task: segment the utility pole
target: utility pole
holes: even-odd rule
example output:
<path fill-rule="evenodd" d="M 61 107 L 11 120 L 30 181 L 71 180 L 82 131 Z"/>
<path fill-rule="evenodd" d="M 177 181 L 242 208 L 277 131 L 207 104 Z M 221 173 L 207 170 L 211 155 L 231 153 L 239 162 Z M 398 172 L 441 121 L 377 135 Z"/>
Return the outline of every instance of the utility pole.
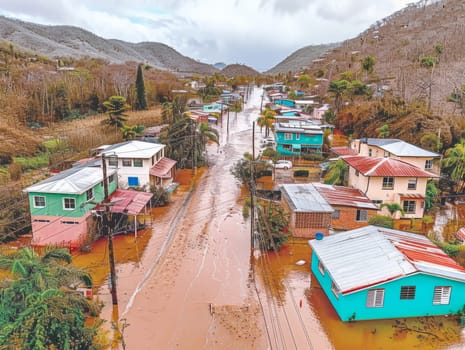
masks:
<path fill-rule="evenodd" d="M 103 218 L 103 233 L 108 237 L 108 241 L 110 272 L 112 304 L 114 305 L 118 305 L 117 293 L 116 284 L 116 274 L 114 257 L 113 238 L 113 234 L 111 224 L 111 218 L 109 198 L 108 189 L 107 172 L 107 168 L 106 163 L 105 154 L 102 154 L 101 159 L 102 157 L 103 180 L 104 192 L 104 197 L 103 204 L 105 208 L 105 215 Z"/>
<path fill-rule="evenodd" d="M 251 231 L 250 235 L 251 239 L 251 257 L 253 256 L 254 244 L 254 229 L 255 213 L 254 198 L 255 186 L 254 173 L 255 151 L 254 141 L 255 129 L 255 122 L 253 122 L 252 129 L 252 160 L 250 163 L 250 178 L 251 176 L 250 184 L 250 188 L 249 188 L 251 200 Z"/>

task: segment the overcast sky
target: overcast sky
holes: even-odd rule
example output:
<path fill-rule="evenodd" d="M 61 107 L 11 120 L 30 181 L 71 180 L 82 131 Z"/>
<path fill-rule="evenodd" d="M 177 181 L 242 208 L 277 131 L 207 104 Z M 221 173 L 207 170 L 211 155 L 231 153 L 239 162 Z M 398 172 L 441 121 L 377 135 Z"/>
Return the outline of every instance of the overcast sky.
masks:
<path fill-rule="evenodd" d="M 356 36 L 377 21 L 401 9 L 413 0 L 213 0 L 35 0 L 0 0 L 0 14 L 10 17 L 41 24 L 78 26 L 104 38 L 113 38 L 131 42 L 152 41 L 167 44 L 182 54 L 206 63 L 246 64 L 260 71 L 264 71 L 276 65 L 296 50 L 305 46 L 342 41 Z"/>

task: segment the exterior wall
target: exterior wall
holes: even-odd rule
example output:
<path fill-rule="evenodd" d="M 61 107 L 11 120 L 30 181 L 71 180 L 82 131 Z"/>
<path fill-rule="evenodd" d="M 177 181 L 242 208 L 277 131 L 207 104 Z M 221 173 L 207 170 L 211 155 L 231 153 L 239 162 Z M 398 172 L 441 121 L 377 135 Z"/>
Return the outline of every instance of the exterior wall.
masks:
<path fill-rule="evenodd" d="M 309 134 L 299 133 L 300 137 L 298 140 L 295 132 L 289 132 L 292 133 L 292 139 L 285 139 L 285 131 L 278 131 L 280 132 L 275 132 L 277 145 L 276 150 L 280 155 L 289 156 L 297 156 L 302 154 L 301 147 L 307 147 L 315 149 L 317 151 L 321 151 L 322 146 L 323 142 L 323 134 Z M 292 148 L 296 150 L 295 151 L 284 149 L 283 145 L 299 145 L 300 149 Z"/>
<path fill-rule="evenodd" d="M 423 274 L 418 274 L 402 278 L 370 288 L 359 291 L 345 296 L 339 293 L 337 298 L 331 289 L 332 283 L 332 279 L 326 269 L 323 276 L 318 267 L 318 258 L 315 253 L 312 253 L 311 269 L 337 313 L 342 321 L 398 318 L 409 317 L 432 316 L 454 314 L 463 308 L 465 301 L 465 283 L 434 276 Z M 446 305 L 433 305 L 433 294 L 435 286 L 451 286 L 450 304 Z M 366 307 L 366 303 L 368 290 L 384 288 L 384 303 L 382 307 Z M 402 286 L 416 286 L 415 298 L 411 300 L 400 300 L 400 291 Z"/>
<path fill-rule="evenodd" d="M 138 187 L 144 187 L 148 190 L 150 186 L 150 177 L 149 173 L 154 164 L 164 156 L 164 148 L 151 158 L 142 159 L 143 162 L 142 167 L 133 167 L 133 160 L 138 158 L 123 157 L 125 155 L 118 155 L 118 184 L 120 188 L 126 189 L 130 187 L 128 182 L 130 177 L 137 177 L 139 183 Z M 123 160 L 127 159 L 131 161 L 131 166 L 123 166 Z M 114 166 L 108 165 L 109 168 L 113 168 Z"/>
<path fill-rule="evenodd" d="M 334 209 L 339 211 L 339 218 L 331 217 L 331 224 L 332 228 L 340 230 L 350 230 L 362 227 L 367 226 L 369 221 L 371 217 L 375 216 L 377 214 L 377 210 L 373 209 L 369 209 L 357 208 L 341 206 L 332 206 Z M 356 221 L 357 215 L 357 209 L 366 210 L 367 212 L 367 221 Z"/>
<path fill-rule="evenodd" d="M 86 193 L 78 194 L 66 194 L 46 193 L 30 192 L 28 194 L 31 217 L 38 216 L 46 216 L 67 217 L 78 218 L 84 216 L 88 211 L 96 206 L 95 204 L 86 204 L 87 200 Z M 93 201 L 97 202 L 101 202 L 104 197 L 103 183 L 100 183 L 94 186 L 94 196 Z M 75 209 L 69 210 L 65 210 L 63 207 L 63 198 L 75 198 Z M 36 208 L 34 205 L 34 196 L 44 196 L 46 204 L 44 208 Z M 117 188 L 115 180 L 109 184 L 109 194 L 113 193 Z"/>
<path fill-rule="evenodd" d="M 396 156 L 376 146 L 370 146 L 365 143 L 360 143 L 359 140 L 355 140 L 352 148 L 357 151 L 359 151 L 359 156 L 370 156 L 370 149 L 371 151 L 371 157 L 391 157 L 389 158 L 400 160 L 415 166 L 423 170 L 429 171 L 435 174 L 440 174 L 440 169 L 438 161 L 431 157 L 402 157 Z M 426 160 L 433 160 L 433 169 L 425 169 Z"/>
<path fill-rule="evenodd" d="M 34 246 L 43 246 L 52 245 L 77 248 L 85 241 L 88 233 L 88 228 L 87 223 L 91 213 L 87 213 L 83 216 L 75 218 L 67 218 L 59 216 L 31 216 L 32 228 L 32 236 L 33 236 L 31 244 Z"/>
<path fill-rule="evenodd" d="M 395 177 L 393 189 L 389 190 L 382 190 L 383 177 L 367 177 L 360 174 L 357 176 L 354 168 L 350 167 L 349 174 L 348 185 L 358 189 L 365 193 L 368 198 L 373 201 L 381 201 L 384 203 L 397 203 L 403 206 L 403 199 L 400 198 L 399 194 L 416 195 L 425 196 L 428 178 L 417 178 L 417 185 L 415 190 L 408 190 L 408 181 L 416 178 L 412 177 Z M 408 218 L 419 218 L 423 217 L 424 208 L 422 199 L 417 200 L 416 213 L 408 214 L 403 215 Z M 396 218 L 400 217 L 400 213 L 396 213 Z"/>

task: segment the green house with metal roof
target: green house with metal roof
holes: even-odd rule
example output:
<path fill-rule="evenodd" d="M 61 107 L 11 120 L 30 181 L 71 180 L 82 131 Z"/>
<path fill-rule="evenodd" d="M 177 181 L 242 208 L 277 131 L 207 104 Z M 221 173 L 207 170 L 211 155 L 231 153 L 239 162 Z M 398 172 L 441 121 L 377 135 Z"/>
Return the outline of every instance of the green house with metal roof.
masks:
<path fill-rule="evenodd" d="M 103 172 L 97 161 L 89 164 L 79 165 L 69 169 L 28 187 L 22 191 L 28 193 L 33 237 L 32 244 L 36 246 L 56 245 L 77 248 L 86 237 L 88 230 L 88 219 L 91 215 L 91 210 L 104 199 L 103 178 Z M 108 169 L 107 173 L 108 189 L 109 195 L 117 189 L 116 169 Z"/>

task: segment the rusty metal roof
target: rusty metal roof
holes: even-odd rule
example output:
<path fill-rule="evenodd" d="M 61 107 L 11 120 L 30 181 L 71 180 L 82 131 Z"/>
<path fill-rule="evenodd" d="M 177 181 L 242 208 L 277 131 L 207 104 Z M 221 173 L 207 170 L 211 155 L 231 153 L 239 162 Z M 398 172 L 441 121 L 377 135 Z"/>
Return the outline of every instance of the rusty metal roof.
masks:
<path fill-rule="evenodd" d="M 415 166 L 400 160 L 386 157 L 379 157 L 355 156 L 346 156 L 341 158 L 352 167 L 360 172 L 363 176 L 380 177 L 390 176 L 395 177 L 410 177 L 437 178 L 438 175 L 425 171 Z"/>
<path fill-rule="evenodd" d="M 109 198 L 111 204 L 110 207 L 110 211 L 113 213 L 122 213 L 128 215 L 138 215 L 144 208 L 153 196 L 153 194 L 151 193 L 139 191 L 118 189 L 110 195 Z M 98 205 L 95 210 L 104 210 L 104 205 Z"/>
<path fill-rule="evenodd" d="M 331 149 L 330 150 L 337 155 L 342 156 L 353 155 L 353 156 L 358 154 L 355 150 L 349 147 L 345 146 L 341 146 L 337 147 L 331 147 Z"/>
<path fill-rule="evenodd" d="M 374 226 L 366 226 L 361 228 L 327 236 L 320 240 L 312 240 L 308 242 L 341 293 L 348 294 L 390 281 L 414 274 L 421 273 L 458 281 L 465 282 L 465 269 L 458 264 L 425 236 Z"/>
<path fill-rule="evenodd" d="M 378 207 L 367 197 L 358 189 L 342 186 L 337 186 L 325 184 L 317 183 L 313 183 L 313 185 L 316 189 L 331 206 L 344 206 L 360 208 L 367 209 L 371 209 L 378 210 Z"/>
<path fill-rule="evenodd" d="M 150 175 L 155 176 L 161 178 L 171 178 L 171 174 L 170 172 L 177 162 L 176 161 L 166 157 L 162 157 L 150 170 Z"/>

